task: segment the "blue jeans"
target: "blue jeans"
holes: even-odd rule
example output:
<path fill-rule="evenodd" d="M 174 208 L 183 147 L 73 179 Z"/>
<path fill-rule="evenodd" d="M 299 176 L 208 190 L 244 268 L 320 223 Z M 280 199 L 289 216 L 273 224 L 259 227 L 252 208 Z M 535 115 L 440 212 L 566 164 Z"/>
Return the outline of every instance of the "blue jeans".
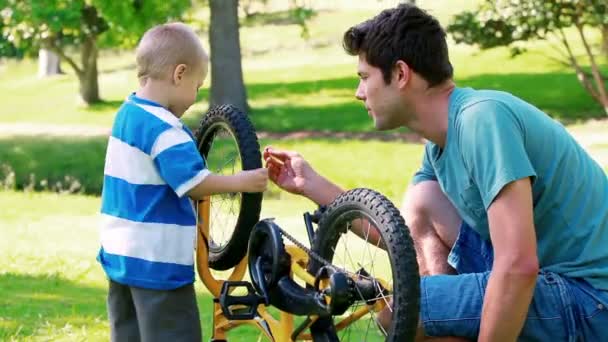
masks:
<path fill-rule="evenodd" d="M 489 241 L 483 239 L 467 225 L 463 223 L 461 230 L 448 258 L 448 263 L 453 266 L 459 275 L 447 275 L 429 276 L 421 278 L 421 320 L 427 336 L 457 336 L 476 340 L 479 333 L 483 300 L 493 260 L 493 250 Z M 540 269 L 533 297 L 519 341 L 608 341 L 608 292 L 597 290 L 582 279 L 570 278 Z"/>

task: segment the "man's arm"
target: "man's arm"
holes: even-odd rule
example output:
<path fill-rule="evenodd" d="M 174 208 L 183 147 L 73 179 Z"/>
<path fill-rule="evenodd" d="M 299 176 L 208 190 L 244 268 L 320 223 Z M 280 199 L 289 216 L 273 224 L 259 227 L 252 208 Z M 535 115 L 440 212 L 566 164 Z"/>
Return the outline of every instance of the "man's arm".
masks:
<path fill-rule="evenodd" d="M 533 208 L 531 182 L 529 178 L 523 178 L 505 185 L 488 209 L 488 214 L 491 238 L 494 249 L 494 261 L 488 283 L 484 300 L 479 341 L 516 341 L 524 323 L 533 294 L 539 268 L 536 239 L 533 217 Z"/>
<path fill-rule="evenodd" d="M 291 193 L 301 195 L 309 199 L 318 205 L 328 205 L 345 191 L 341 188 L 316 172 L 310 165 L 299 153 L 292 151 L 281 150 L 270 147 L 264 148 L 264 158 L 269 171 L 269 178 L 281 188 Z M 373 226 L 366 220 L 358 219 L 353 221 L 351 230 L 360 237 L 370 243 L 384 249 L 384 245 L 381 241 L 380 235 L 375 226 Z"/>

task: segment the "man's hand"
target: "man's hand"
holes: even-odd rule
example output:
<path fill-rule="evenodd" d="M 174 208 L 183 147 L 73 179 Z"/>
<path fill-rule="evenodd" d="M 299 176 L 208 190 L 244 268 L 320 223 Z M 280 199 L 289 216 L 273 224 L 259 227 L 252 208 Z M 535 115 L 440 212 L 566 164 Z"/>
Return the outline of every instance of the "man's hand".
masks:
<path fill-rule="evenodd" d="M 310 165 L 299 153 L 292 151 L 280 150 L 270 147 L 266 147 L 263 153 L 263 157 L 266 163 L 268 169 L 270 180 L 276 184 L 282 189 L 294 194 L 303 195 L 319 205 L 326 205 L 330 203 L 339 195 L 344 191 L 339 187 L 318 174 Z"/>
<path fill-rule="evenodd" d="M 252 193 L 257 192 L 263 192 L 266 190 L 268 181 L 269 174 L 267 168 L 259 168 L 257 169 L 241 171 L 236 175 L 239 183 L 239 187 L 242 192 L 248 192 Z"/>
<path fill-rule="evenodd" d="M 318 176 L 306 160 L 297 152 L 273 149 L 271 146 L 264 149 L 263 157 L 269 172 L 270 179 L 281 188 L 289 192 L 296 194 L 303 194 L 306 186 L 313 180 L 313 178 Z"/>

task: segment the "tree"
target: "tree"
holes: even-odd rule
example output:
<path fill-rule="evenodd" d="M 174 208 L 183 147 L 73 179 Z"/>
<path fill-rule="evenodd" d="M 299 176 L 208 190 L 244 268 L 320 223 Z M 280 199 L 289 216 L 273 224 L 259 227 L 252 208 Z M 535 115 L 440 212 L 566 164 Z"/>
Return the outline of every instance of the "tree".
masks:
<path fill-rule="evenodd" d="M 19 49 L 9 40 L 1 34 L 0 35 L 0 57 L 19 58 L 23 58 L 23 50 Z M 4 30 L 4 24 L 2 20 L 0 20 L 0 34 Z M 0 19 L 2 16 L 0 11 Z"/>
<path fill-rule="evenodd" d="M 210 0 L 210 10 L 211 14 L 209 35 L 211 66 L 210 105 L 224 104 L 228 103 L 232 104 L 244 112 L 249 112 L 246 90 L 244 85 L 241 58 L 241 54 L 239 32 L 238 9 L 238 0 Z"/>
<path fill-rule="evenodd" d="M 147 28 L 155 24 L 179 17 L 190 5 L 190 0 L 151 0 L 115 1 L 93 0 L 0 0 L 0 15 L 3 23 L 2 32 L 3 39 L 13 44 L 16 48 L 31 54 L 41 48 L 54 52 L 73 69 L 79 80 L 79 92 L 83 101 L 88 104 L 100 101 L 98 81 L 97 59 L 99 47 L 132 47 Z M 79 48 L 80 62 L 75 59 L 70 52 L 71 47 Z"/>
<path fill-rule="evenodd" d="M 62 74 L 60 63 L 60 57 L 55 53 L 51 50 L 41 47 L 38 54 L 38 78 L 46 77 L 54 75 Z"/>
<path fill-rule="evenodd" d="M 211 72 L 210 105 L 230 103 L 246 113 L 249 109 L 246 91 L 243 78 L 239 32 L 240 27 L 238 14 L 239 0 L 209 0 L 210 12 L 210 21 L 209 36 L 211 60 Z M 306 21 L 314 15 L 314 11 L 306 7 L 295 0 L 291 0 L 288 14 L 291 20 L 302 28 L 302 38 L 308 38 L 308 31 Z M 269 0 L 244 0 L 240 4 L 247 19 L 260 14 L 253 12 L 254 3 L 265 5 Z"/>
<path fill-rule="evenodd" d="M 598 57 L 603 54 L 608 60 L 608 3 L 604 0 L 487 0 L 476 10 L 457 14 L 447 29 L 456 42 L 479 45 L 483 49 L 499 46 L 510 46 L 514 55 L 524 51 L 515 43 L 537 39 L 546 40 L 554 38 L 560 43 L 556 49 L 560 56 L 555 59 L 574 70 L 580 83 L 586 90 L 604 109 L 608 115 L 608 91 L 605 82 L 607 78 L 602 73 L 598 64 Z M 583 46 L 584 56 L 578 56 L 573 47 L 572 40 L 566 33 L 566 28 L 573 28 Z M 589 30 L 600 30 L 603 36 L 600 45 L 602 49 L 594 47 L 589 38 Z M 591 67 L 589 72 L 582 64 L 587 61 Z"/>

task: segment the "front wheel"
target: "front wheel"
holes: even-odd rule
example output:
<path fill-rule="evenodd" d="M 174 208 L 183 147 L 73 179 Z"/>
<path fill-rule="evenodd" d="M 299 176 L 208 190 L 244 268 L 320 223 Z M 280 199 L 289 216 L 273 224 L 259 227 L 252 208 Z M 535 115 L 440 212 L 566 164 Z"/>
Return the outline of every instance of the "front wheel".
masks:
<path fill-rule="evenodd" d="M 314 340 L 328 340 L 328 333 L 341 341 L 414 341 L 418 322 L 420 293 L 418 268 L 414 246 L 407 227 L 402 217 L 391 201 L 379 193 L 368 189 L 354 189 L 339 196 L 328 208 L 321 218 L 311 249 L 319 254 L 322 258 L 345 271 L 353 277 L 369 277 L 378 280 L 380 295 L 373 300 L 356 298 L 354 305 L 342 315 L 330 319 L 320 320 L 311 326 L 311 332 Z M 319 261 L 311 259 L 307 270 L 313 275 L 324 265 Z M 351 322 L 353 317 L 357 317 L 365 315 Z M 327 329 L 331 325 L 335 329 Z"/>
<path fill-rule="evenodd" d="M 260 148 L 254 128 L 247 115 L 230 105 L 223 105 L 212 108 L 203 118 L 197 131 L 196 136 L 199 151 L 204 158 L 208 169 L 215 174 L 224 175 L 233 175 L 242 170 L 250 170 L 262 167 Z M 258 222 L 261 209 L 262 193 L 222 193 L 211 196 L 209 216 L 202 218 L 209 221 L 209 266 L 216 270 L 226 270 L 238 264 L 247 253 L 247 242 L 252 228 Z"/>

